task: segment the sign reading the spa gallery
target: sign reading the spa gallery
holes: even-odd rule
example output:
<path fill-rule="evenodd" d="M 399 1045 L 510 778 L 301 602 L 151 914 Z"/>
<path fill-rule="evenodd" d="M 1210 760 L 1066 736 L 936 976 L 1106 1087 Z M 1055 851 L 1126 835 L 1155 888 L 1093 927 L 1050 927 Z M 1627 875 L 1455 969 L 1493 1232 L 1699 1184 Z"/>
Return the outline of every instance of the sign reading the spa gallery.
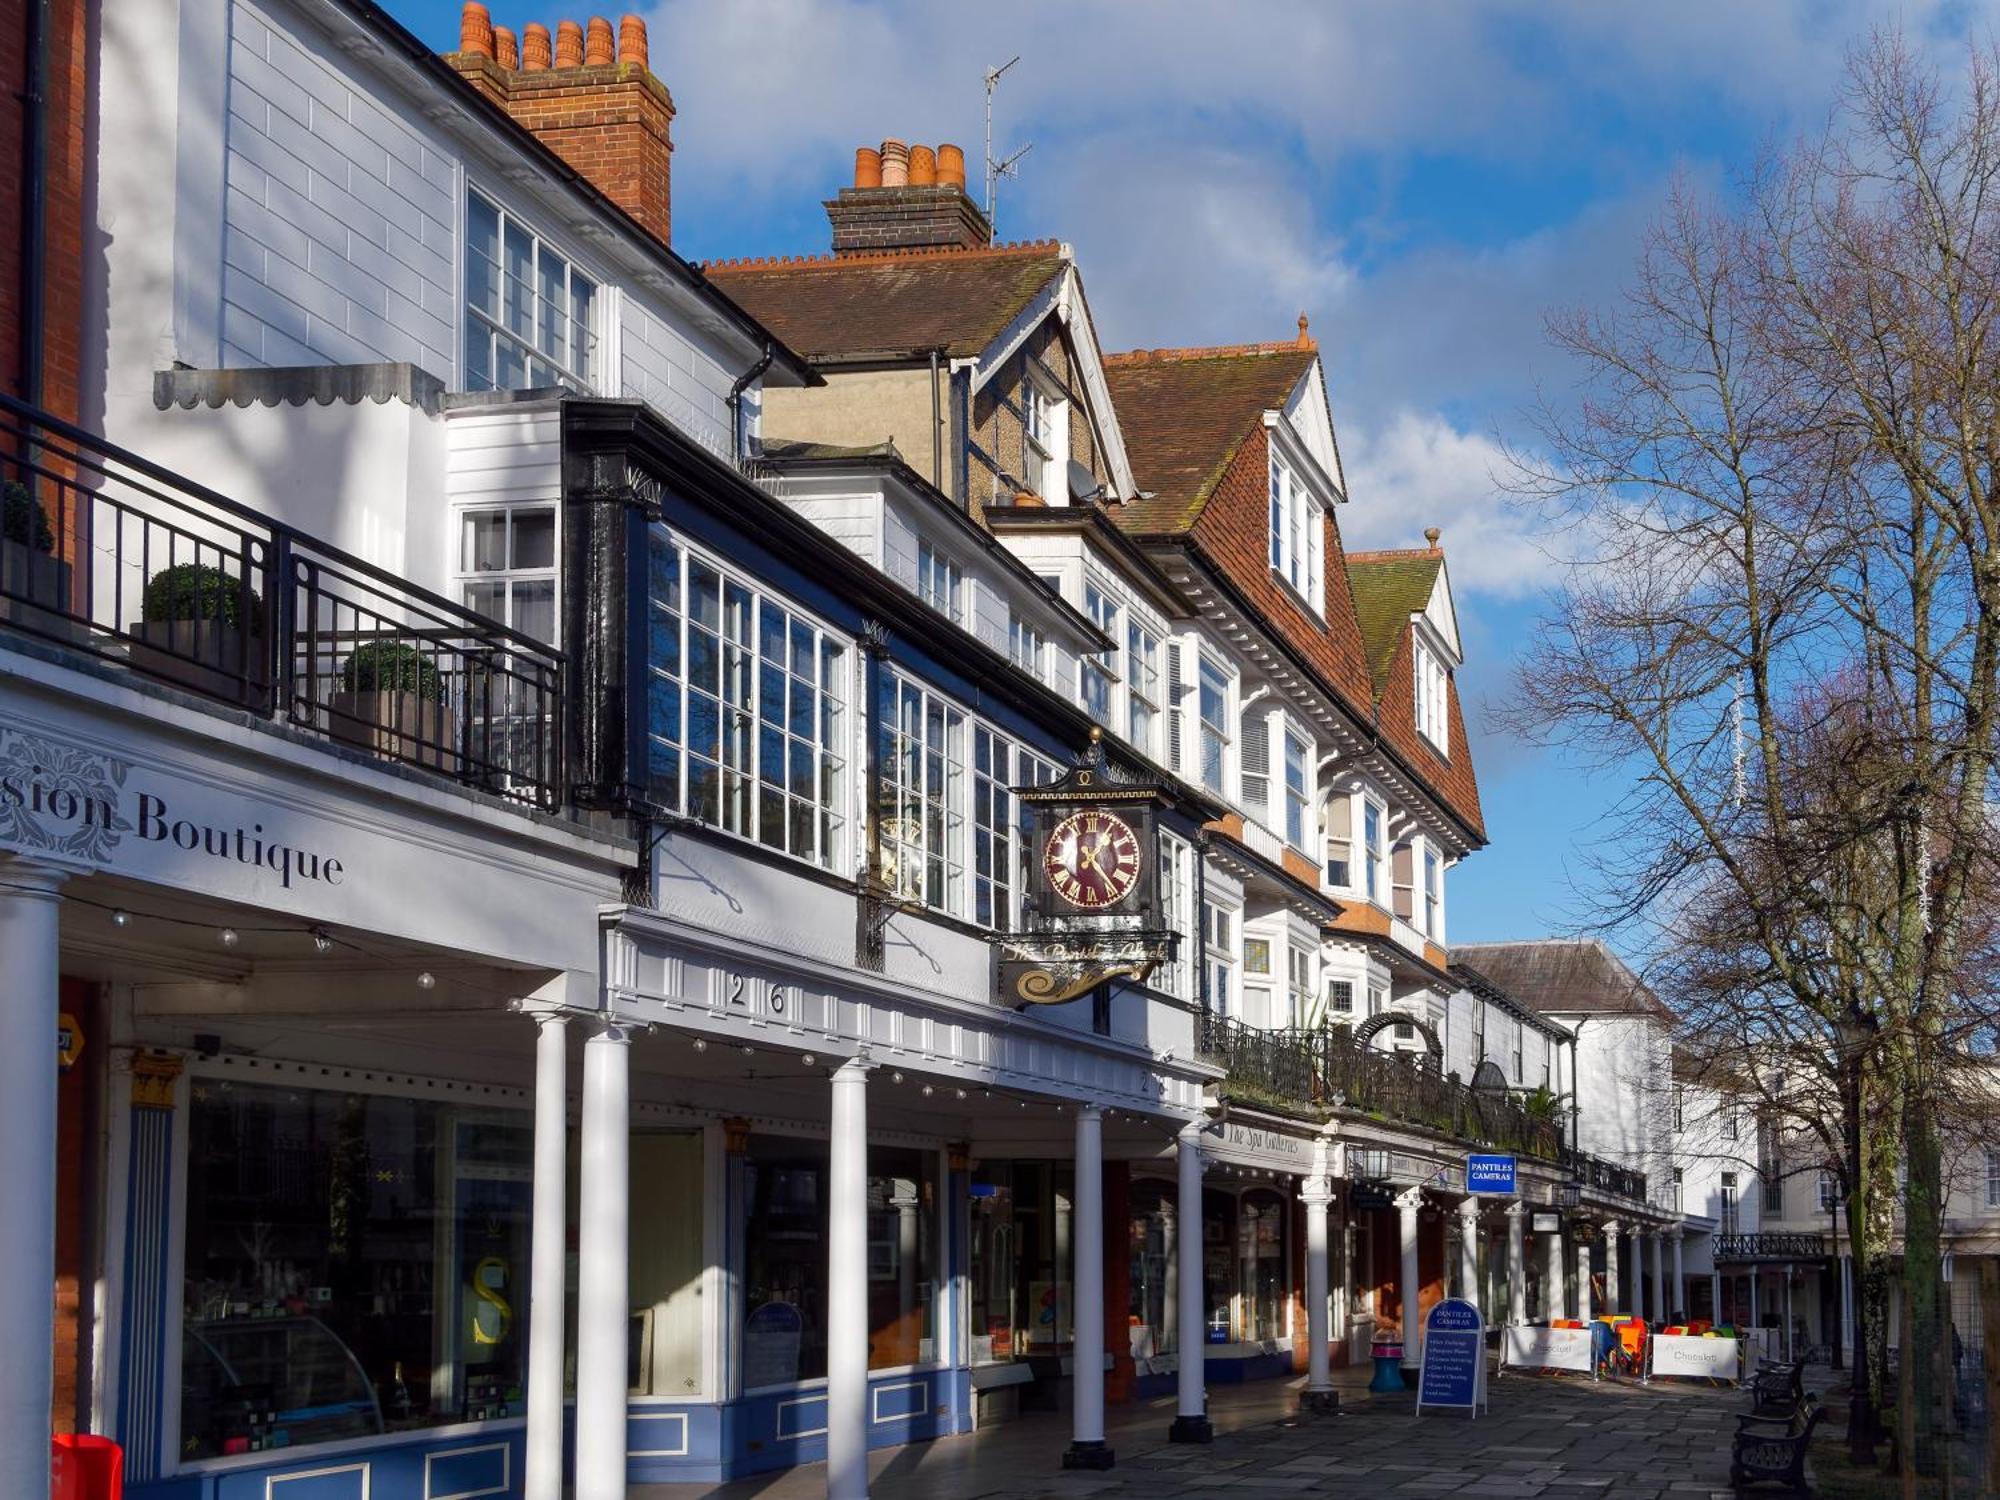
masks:
<path fill-rule="evenodd" d="M 301 886 L 340 886 L 348 872 L 341 859 L 321 847 L 284 837 L 257 818 L 218 816 L 210 811 L 180 807 L 161 790 L 144 790 L 133 783 L 134 766 L 114 755 L 67 745 L 42 736 L 0 726 L 0 844 L 117 869 L 130 862 L 125 856 L 146 845 L 255 870 L 257 879 L 289 891 Z"/>

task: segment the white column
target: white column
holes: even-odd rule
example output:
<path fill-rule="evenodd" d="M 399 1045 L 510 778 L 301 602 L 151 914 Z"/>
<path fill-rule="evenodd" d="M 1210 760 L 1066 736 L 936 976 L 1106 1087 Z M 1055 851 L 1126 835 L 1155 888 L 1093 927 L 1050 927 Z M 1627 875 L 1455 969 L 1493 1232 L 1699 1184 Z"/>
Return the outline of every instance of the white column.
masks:
<path fill-rule="evenodd" d="M 0 1386 L 0 1494 L 32 1500 L 49 1493 L 53 1387 L 57 1093 L 56 1039 L 59 1011 L 59 891 L 65 872 L 18 859 L 0 860 L 0 956 L 4 956 L 6 987 L 0 1002 L 0 1183 L 5 1183 L 5 1209 L 0 1214 L 0 1347 L 9 1351 L 10 1367 Z"/>
<path fill-rule="evenodd" d="M 1630 1311 L 1643 1317 L 1645 1300 L 1644 1281 L 1643 1236 L 1639 1227 L 1635 1225 L 1630 1228 L 1629 1258 L 1629 1273 L 1631 1282 Z"/>
<path fill-rule="evenodd" d="M 1305 1179 L 1300 1196 L 1305 1208 L 1306 1300 L 1308 1355 L 1308 1384 L 1300 1404 L 1307 1409 L 1326 1409 L 1334 1405 L 1330 1371 L 1329 1327 L 1328 1210 L 1332 1195 L 1329 1173 L 1329 1143 L 1323 1136 L 1315 1141 L 1311 1175 Z"/>
<path fill-rule="evenodd" d="M 1603 1227 L 1606 1255 L 1606 1313 L 1621 1313 L 1629 1310 L 1624 1298 L 1620 1270 L 1620 1243 L 1623 1233 L 1623 1226 L 1615 1221 L 1608 1221 Z"/>
<path fill-rule="evenodd" d="M 1551 1322 L 1560 1317 L 1563 1303 L 1563 1246 L 1560 1228 L 1547 1233 L 1544 1245 L 1544 1286 L 1543 1311 L 1545 1320 Z"/>
<path fill-rule="evenodd" d="M 1179 1132 L 1177 1146 L 1178 1192 L 1178 1240 L 1176 1264 L 1178 1303 L 1178 1375 L 1177 1414 L 1170 1431 L 1170 1441 L 1204 1443 L 1212 1439 L 1212 1428 L 1206 1414 L 1205 1375 L 1205 1328 L 1202 1256 L 1203 1238 L 1201 1122 L 1190 1122 Z"/>
<path fill-rule="evenodd" d="M 1656 1229 L 1650 1236 L 1653 1265 L 1652 1295 L 1653 1301 L 1651 1315 L 1656 1324 L 1665 1325 L 1673 1310 L 1668 1306 L 1665 1296 L 1665 1260 L 1662 1234 Z"/>
<path fill-rule="evenodd" d="M 1469 1195 L 1460 1204 L 1460 1296 L 1479 1307 L 1482 1301 L 1479 1277 L 1480 1219 L 1480 1199 Z"/>
<path fill-rule="evenodd" d="M 1512 1326 L 1526 1326 L 1526 1282 L 1524 1232 L 1525 1205 L 1518 1199 L 1508 1205 L 1506 1212 L 1508 1223 L 1508 1259 L 1509 1321 Z"/>
<path fill-rule="evenodd" d="M 627 1329 L 629 1318 L 629 1030 L 606 1021 L 585 1042 L 582 1106 L 577 1334 L 575 1500 L 622 1500 L 626 1493 Z"/>
<path fill-rule="evenodd" d="M 1720 1325 L 1724 1320 L 1722 1298 L 1722 1279 L 1719 1271 L 1711 1271 L 1711 1322 Z"/>
<path fill-rule="evenodd" d="M 1399 1277 L 1399 1296 L 1402 1326 L 1402 1369 L 1409 1371 L 1420 1368 L 1420 1333 L 1418 1224 L 1422 1190 L 1412 1189 L 1398 1197 L 1400 1258 Z"/>
<path fill-rule="evenodd" d="M 833 1075 L 829 1163 L 829 1211 L 827 1307 L 827 1500 L 867 1500 L 869 1480 L 867 1463 L 869 1334 L 867 1190 L 867 1075 L 870 1065 L 862 1056 L 843 1062 Z"/>
<path fill-rule="evenodd" d="M 1688 1315 L 1689 1300 L 1684 1265 L 1683 1245 L 1684 1231 L 1676 1230 L 1672 1235 L 1673 1283 L 1673 1306 L 1668 1309 L 1670 1317 L 1677 1312 L 1684 1317 Z"/>
<path fill-rule="evenodd" d="M 1097 1105 L 1083 1105 L 1076 1110 L 1074 1231 L 1073 1439 L 1062 1460 L 1065 1468 L 1107 1469 L 1113 1465 L 1113 1453 L 1104 1439 L 1105 1386 L 1104 1225 L 1102 1178 L 1102 1111 Z"/>
<path fill-rule="evenodd" d="M 1575 1307 L 1577 1320 L 1588 1326 L 1594 1316 L 1592 1285 L 1592 1247 L 1589 1242 L 1579 1239 L 1576 1249 L 1577 1261 L 1577 1277 Z"/>
<path fill-rule="evenodd" d="M 563 1490 L 565 1311 L 566 1290 L 567 1132 L 566 1016 L 558 1012 L 539 1012 L 535 1017 L 537 1028 L 527 1403 L 524 1469 L 524 1500 L 561 1500 Z"/>

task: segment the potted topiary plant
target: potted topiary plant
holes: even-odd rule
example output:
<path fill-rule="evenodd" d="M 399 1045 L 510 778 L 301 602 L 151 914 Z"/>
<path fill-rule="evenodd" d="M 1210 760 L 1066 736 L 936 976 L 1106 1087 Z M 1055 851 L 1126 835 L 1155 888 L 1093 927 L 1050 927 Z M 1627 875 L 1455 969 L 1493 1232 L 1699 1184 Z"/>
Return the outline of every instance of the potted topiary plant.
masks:
<path fill-rule="evenodd" d="M 443 681 L 434 661 L 411 643 L 381 640 L 359 646 L 340 666 L 340 687 L 332 694 L 329 706 L 330 732 L 338 739 L 377 754 L 449 771 L 457 768 L 456 718 L 446 701 Z"/>
<path fill-rule="evenodd" d="M 70 606 L 71 565 L 55 555 L 55 537 L 45 510 L 23 482 L 9 481 L 0 486 L 0 618 L 43 627 L 51 624 L 43 611 L 67 612 Z"/>
<path fill-rule="evenodd" d="M 264 702 L 269 677 L 264 646 L 262 597 L 242 579 L 209 564 L 187 563 L 170 566 L 153 575 L 144 589 L 141 604 L 142 619 L 130 626 L 133 665 L 156 676 L 226 700 L 250 705 Z"/>

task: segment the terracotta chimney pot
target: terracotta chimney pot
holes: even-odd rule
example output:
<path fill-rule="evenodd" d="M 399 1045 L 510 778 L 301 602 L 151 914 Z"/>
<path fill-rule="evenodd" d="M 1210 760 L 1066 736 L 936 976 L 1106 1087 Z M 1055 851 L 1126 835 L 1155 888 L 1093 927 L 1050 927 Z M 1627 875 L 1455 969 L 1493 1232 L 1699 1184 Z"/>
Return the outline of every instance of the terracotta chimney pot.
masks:
<path fill-rule="evenodd" d="M 881 143 L 882 175 L 881 185 L 886 188 L 907 186 L 909 179 L 909 148 L 901 140 L 887 139 Z"/>
<path fill-rule="evenodd" d="M 495 51 L 495 58 L 499 66 L 505 70 L 515 70 L 519 64 L 519 56 L 515 34 L 510 28 L 498 26 L 493 28 Z"/>
<path fill-rule="evenodd" d="M 555 58 L 555 66 L 559 69 L 577 68 L 583 65 L 584 51 L 584 38 L 582 25 L 573 20 L 563 20 L 558 23 Z"/>
<path fill-rule="evenodd" d="M 552 60 L 552 46 L 550 34 L 546 26 L 540 23 L 528 23 L 523 29 L 521 50 L 522 66 L 525 71 L 544 71 L 550 68 Z"/>
<path fill-rule="evenodd" d="M 856 149 L 853 185 L 855 189 L 874 189 L 882 186 L 882 159 L 879 150 L 865 146 Z"/>
<path fill-rule="evenodd" d="M 1434 526 L 1426 529 L 1423 534 L 1431 550 L 1435 552 L 1439 550 L 1441 538 L 1441 529 Z"/>
<path fill-rule="evenodd" d="M 618 44 L 618 61 L 623 64 L 630 64 L 649 69 L 649 45 L 645 20 L 635 14 L 625 13 L 620 20 Z"/>
<path fill-rule="evenodd" d="M 585 44 L 584 61 L 587 66 L 609 65 L 616 61 L 615 43 L 609 19 L 593 16 L 588 21 Z"/>
<path fill-rule="evenodd" d="M 932 148 L 922 145 L 914 145 L 909 150 L 908 181 L 911 186 L 934 186 L 937 180 L 936 157 Z"/>
<path fill-rule="evenodd" d="M 1308 348 L 1312 346 L 1312 341 L 1308 329 L 1308 317 L 1303 311 L 1298 318 L 1297 346 L 1301 348 Z"/>
<path fill-rule="evenodd" d="M 964 154 L 959 146 L 947 143 L 938 145 L 936 156 L 936 179 L 939 185 L 954 186 L 963 191 L 966 185 L 966 176 Z"/>
<path fill-rule="evenodd" d="M 462 9 L 460 47 L 462 53 L 481 55 L 490 58 L 494 56 L 494 32 L 488 7 L 477 0 L 467 0 Z"/>

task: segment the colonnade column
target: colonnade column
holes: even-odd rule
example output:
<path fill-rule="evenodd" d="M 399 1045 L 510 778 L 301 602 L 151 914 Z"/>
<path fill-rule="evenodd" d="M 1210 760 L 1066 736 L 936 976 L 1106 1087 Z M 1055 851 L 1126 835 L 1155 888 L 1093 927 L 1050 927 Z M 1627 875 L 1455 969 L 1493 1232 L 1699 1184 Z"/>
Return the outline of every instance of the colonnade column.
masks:
<path fill-rule="evenodd" d="M 1608 1221 L 1602 1226 L 1606 1251 L 1606 1312 L 1617 1313 L 1630 1310 L 1624 1300 L 1620 1271 L 1620 1240 L 1623 1234 L 1623 1225 L 1615 1221 Z"/>
<path fill-rule="evenodd" d="M 1563 1246 L 1559 1215 L 1557 1228 L 1548 1232 L 1544 1244 L 1544 1287 L 1543 1310 L 1545 1319 L 1551 1322 L 1560 1317 L 1563 1303 L 1564 1277 Z"/>
<path fill-rule="evenodd" d="M 1587 1326 L 1594 1316 L 1592 1280 L 1592 1244 L 1579 1235 L 1576 1244 L 1577 1270 L 1575 1309 L 1576 1318 Z"/>
<path fill-rule="evenodd" d="M 581 1123 L 581 1166 L 579 1199 L 575 1472 L 575 1500 L 622 1500 L 626 1493 L 629 1288 L 629 1077 L 630 1031 L 606 1018 L 585 1042 Z"/>
<path fill-rule="evenodd" d="M 1659 1324 L 1666 1324 L 1672 1312 L 1665 1299 L 1665 1261 L 1663 1235 L 1656 1229 L 1650 1236 L 1653 1264 L 1653 1294 L 1652 1319 Z"/>
<path fill-rule="evenodd" d="M 1312 1411 L 1335 1410 L 1338 1397 L 1331 1384 L 1329 1337 L 1328 1211 L 1332 1193 L 1329 1171 L 1329 1143 L 1323 1136 L 1315 1141 L 1311 1175 L 1304 1181 L 1300 1196 L 1305 1208 L 1306 1294 L 1308 1357 L 1308 1385 L 1301 1397 L 1301 1409 Z"/>
<path fill-rule="evenodd" d="M 1711 1321 L 1720 1325 L 1724 1320 L 1722 1301 L 1722 1280 L 1720 1272 L 1712 1270 L 1710 1275 L 1711 1285 Z"/>
<path fill-rule="evenodd" d="M 827 1500 L 867 1500 L 869 1482 L 867 1462 L 869 1322 L 867 1184 L 867 1058 L 858 1055 L 843 1062 L 833 1073 L 829 1149 L 829 1212 L 827 1306 Z"/>
<path fill-rule="evenodd" d="M 1102 1110 L 1096 1105 L 1084 1105 L 1077 1109 L 1074 1172 L 1073 1439 L 1061 1462 L 1065 1469 L 1109 1470 L 1116 1460 L 1104 1437 L 1105 1382 L 1104 1247 L 1102 1168 Z"/>
<path fill-rule="evenodd" d="M 525 1500 L 561 1500 L 563 1488 L 565 1323 L 567 1236 L 567 1016 L 560 1011 L 535 1012 L 537 1030 L 527 1374 L 527 1407 L 523 1479 Z"/>
<path fill-rule="evenodd" d="M 1635 1224 L 1629 1228 L 1629 1261 L 1631 1284 L 1630 1310 L 1635 1314 L 1643 1316 L 1645 1298 L 1643 1234 L 1639 1226 Z"/>
<path fill-rule="evenodd" d="M 1526 1208 L 1523 1202 L 1517 1199 L 1506 1208 L 1508 1224 L 1508 1256 L 1509 1324 L 1517 1326 L 1526 1326 L 1526 1277 L 1525 1268 L 1524 1219 Z"/>
<path fill-rule="evenodd" d="M 1206 1414 L 1204 1289 L 1203 1285 L 1202 1124 L 1197 1120 L 1184 1126 L 1177 1137 L 1177 1204 L 1178 1240 L 1176 1260 L 1178 1311 L 1177 1355 L 1178 1361 L 1177 1413 L 1170 1430 L 1170 1442 L 1210 1443 L 1213 1429 Z"/>
<path fill-rule="evenodd" d="M 1413 1188 L 1398 1197 L 1400 1257 L 1399 1276 L 1399 1299 L 1402 1328 L 1402 1367 L 1407 1377 L 1412 1377 L 1420 1367 L 1420 1281 L 1418 1235 L 1419 1212 L 1422 1196 L 1421 1188 Z"/>
<path fill-rule="evenodd" d="M 1683 1320 L 1687 1317 L 1688 1299 L 1684 1267 L 1683 1248 L 1684 1232 L 1676 1228 L 1671 1237 L 1673 1268 L 1673 1299 L 1668 1311 L 1670 1317 L 1678 1314 Z"/>
<path fill-rule="evenodd" d="M 0 1382 L 0 1494 L 32 1500 L 49 1495 L 53 1386 L 57 1100 L 56 1037 L 59 1013 L 59 893 L 66 871 L 17 858 L 0 860 L 0 953 L 6 956 L 8 993 L 0 1007 L 0 1183 L 6 1184 L 6 1211 L 0 1214 L 0 1345 L 14 1362 L 7 1380 Z"/>
<path fill-rule="evenodd" d="M 1460 1205 L 1460 1296 L 1479 1307 L 1482 1302 L 1479 1273 L 1480 1227 L 1480 1200 L 1474 1196 L 1467 1196 Z"/>

